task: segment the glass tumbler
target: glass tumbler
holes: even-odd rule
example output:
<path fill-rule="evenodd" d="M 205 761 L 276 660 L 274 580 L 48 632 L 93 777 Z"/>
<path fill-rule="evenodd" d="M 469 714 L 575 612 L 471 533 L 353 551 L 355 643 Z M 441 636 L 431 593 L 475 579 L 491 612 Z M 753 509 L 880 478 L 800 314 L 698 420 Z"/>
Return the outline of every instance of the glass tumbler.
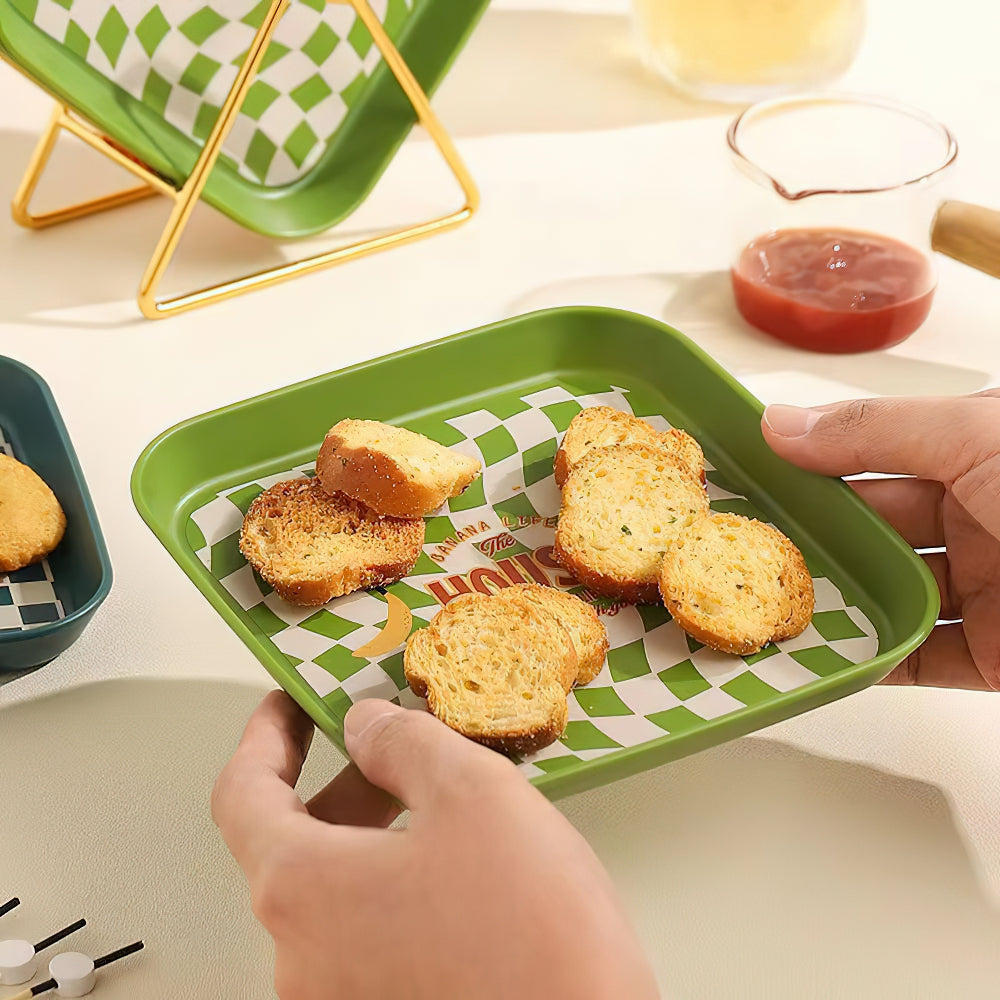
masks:
<path fill-rule="evenodd" d="M 936 284 L 930 244 L 931 224 L 942 196 L 938 186 L 957 157 L 957 144 L 948 129 L 917 109 L 881 98 L 825 93 L 773 100 L 750 107 L 733 121 L 727 135 L 734 165 L 731 218 L 735 251 L 731 263 L 732 286 L 739 312 L 755 327 L 786 343 L 815 351 L 844 353 L 886 348 L 906 338 L 922 324 L 930 309 Z"/>
<path fill-rule="evenodd" d="M 643 62 L 679 89 L 702 99 L 746 103 L 828 83 L 845 71 L 854 58 L 864 32 L 865 0 L 631 0 L 633 25 Z"/>

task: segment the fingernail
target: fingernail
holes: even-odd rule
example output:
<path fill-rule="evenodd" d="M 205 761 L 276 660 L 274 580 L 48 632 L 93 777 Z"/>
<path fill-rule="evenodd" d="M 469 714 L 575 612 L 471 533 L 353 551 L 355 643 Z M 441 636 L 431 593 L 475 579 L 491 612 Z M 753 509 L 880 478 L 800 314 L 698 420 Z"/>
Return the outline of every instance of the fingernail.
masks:
<path fill-rule="evenodd" d="M 775 404 L 767 407 L 764 414 L 765 423 L 774 433 L 783 437 L 794 438 L 806 436 L 824 414 L 819 410 L 798 407 L 780 404 Z"/>
<path fill-rule="evenodd" d="M 345 740 L 353 742 L 359 741 L 367 735 L 372 735 L 385 725 L 394 714 L 402 709 L 385 700 L 377 699 L 365 699 L 353 705 L 345 717 L 344 726 Z"/>

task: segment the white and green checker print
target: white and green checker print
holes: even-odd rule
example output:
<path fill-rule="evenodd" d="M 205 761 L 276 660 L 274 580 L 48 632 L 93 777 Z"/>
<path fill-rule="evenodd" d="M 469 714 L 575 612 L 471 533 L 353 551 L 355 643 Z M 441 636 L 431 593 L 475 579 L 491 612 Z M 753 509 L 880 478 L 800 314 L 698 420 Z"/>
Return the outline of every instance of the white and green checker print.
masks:
<path fill-rule="evenodd" d="M 0 633 L 7 631 L 21 631 L 64 618 L 65 614 L 62 604 L 55 592 L 52 572 L 47 559 L 41 562 L 9 574 L 0 573 Z M 13 450 L 0 427 L 0 452 L 14 458 Z"/>
<path fill-rule="evenodd" d="M 92 0 L 13 0 L 15 6 L 36 26 L 182 132 L 201 142 L 207 137 L 269 5 L 267 0 L 164 0 L 119 0 L 113 4 Z M 290 183 L 313 168 L 382 58 L 351 6 L 320 0 L 293 0 L 278 26 L 259 73 L 224 146 L 224 157 L 247 179 L 269 187 Z M 410 15 L 413 0 L 372 0 L 373 9 L 394 39 Z"/>
<path fill-rule="evenodd" d="M 518 762 L 529 778 L 677 733 L 799 687 L 877 654 L 875 627 L 857 607 L 849 606 L 831 580 L 817 577 L 815 618 L 802 635 L 744 658 L 719 653 L 697 643 L 678 628 L 662 606 L 612 607 L 596 601 L 612 647 L 600 676 L 569 694 L 569 725 L 560 741 Z M 555 585 L 582 592 L 546 555 L 560 501 L 552 470 L 558 439 L 580 408 L 605 404 L 630 413 L 628 390 L 611 387 L 606 391 L 577 396 L 560 384 L 521 396 L 511 392 L 487 408 L 446 419 L 456 450 L 482 459 L 484 476 L 427 521 L 426 546 L 410 576 L 388 588 L 412 609 L 415 629 L 424 626 L 440 608 L 427 585 L 442 582 L 453 592 L 451 577 L 478 578 L 530 562 Z M 361 592 L 334 600 L 323 609 L 301 609 L 281 601 L 244 561 L 237 546 L 244 511 L 262 490 L 282 480 L 312 474 L 309 465 L 227 489 L 191 514 L 187 539 L 210 572 L 339 718 L 360 697 L 385 697 L 411 708 L 425 705 L 408 690 L 403 675 L 401 648 L 372 662 L 351 653 L 377 635 L 386 619 L 386 601 L 379 592 Z M 754 515 L 756 511 L 709 467 L 709 489 L 713 508 Z M 493 546 L 483 542 L 504 535 L 507 546 L 490 558 Z M 456 533 L 471 526 L 476 533 L 454 545 Z M 669 426 L 661 416 L 644 417 L 661 430 Z"/>

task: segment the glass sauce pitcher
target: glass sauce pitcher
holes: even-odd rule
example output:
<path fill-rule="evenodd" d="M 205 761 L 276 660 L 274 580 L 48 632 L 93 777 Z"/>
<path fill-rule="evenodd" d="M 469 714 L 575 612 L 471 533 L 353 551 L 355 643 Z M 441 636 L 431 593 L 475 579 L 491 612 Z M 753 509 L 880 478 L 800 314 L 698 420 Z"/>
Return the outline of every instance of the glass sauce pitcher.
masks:
<path fill-rule="evenodd" d="M 735 165 L 732 222 L 735 251 L 730 265 L 736 305 L 746 320 L 757 328 L 791 345 L 822 352 L 855 352 L 889 347 L 907 337 L 923 323 L 930 310 L 936 284 L 931 248 L 932 221 L 940 201 L 939 184 L 957 157 L 957 144 L 948 129 L 917 109 L 883 99 L 833 94 L 813 94 L 762 102 L 739 115 L 729 128 L 728 141 Z"/>

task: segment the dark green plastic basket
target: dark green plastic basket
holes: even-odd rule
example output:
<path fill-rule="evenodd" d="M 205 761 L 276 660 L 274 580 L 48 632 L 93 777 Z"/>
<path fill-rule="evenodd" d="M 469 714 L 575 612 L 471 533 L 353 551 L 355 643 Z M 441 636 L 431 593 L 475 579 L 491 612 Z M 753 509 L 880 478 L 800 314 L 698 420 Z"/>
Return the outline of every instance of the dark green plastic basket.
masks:
<path fill-rule="evenodd" d="M 55 593 L 65 612 L 64 618 L 20 630 L 0 631 L 0 684 L 42 666 L 67 649 L 81 634 L 109 592 L 112 582 L 112 569 L 94 507 L 79 462 L 49 387 L 34 370 L 0 355 L 0 429 L 13 450 L 13 456 L 33 469 L 50 486 L 66 513 L 67 526 L 64 538 L 48 558 Z"/>

